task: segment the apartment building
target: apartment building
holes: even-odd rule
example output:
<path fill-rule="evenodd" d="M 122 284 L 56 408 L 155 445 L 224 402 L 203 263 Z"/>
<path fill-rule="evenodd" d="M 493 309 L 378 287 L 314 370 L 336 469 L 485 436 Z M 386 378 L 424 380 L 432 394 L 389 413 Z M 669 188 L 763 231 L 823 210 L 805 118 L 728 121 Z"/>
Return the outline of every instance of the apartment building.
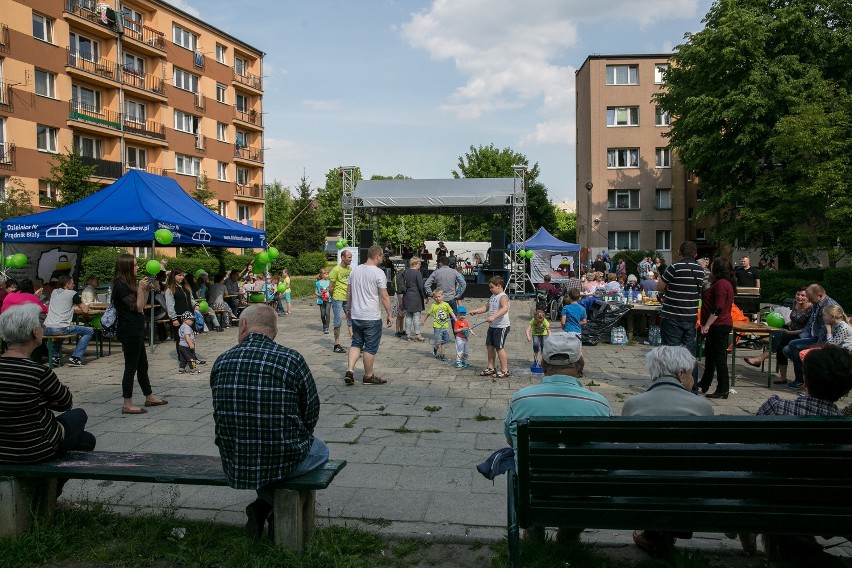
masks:
<path fill-rule="evenodd" d="M 106 186 L 134 167 L 174 178 L 189 193 L 205 175 L 223 216 L 263 229 L 264 206 L 263 52 L 160 0 L 97 1 L 93 0 L 0 0 L 0 190 L 16 177 L 32 194 L 34 205 L 52 207 L 57 196 L 48 179 L 53 155 L 73 149 L 87 165 L 96 167 L 93 179 Z"/>
<path fill-rule="evenodd" d="M 688 239 L 697 241 L 700 247 L 708 250 L 703 229 L 698 229 L 693 221 L 696 202 L 697 181 L 687 172 L 670 148 L 664 135 L 669 129 L 671 120 L 668 114 L 654 104 L 652 97 L 663 86 L 663 74 L 671 54 L 646 54 L 642 55 L 590 55 L 575 73 L 576 95 L 576 175 L 578 244 L 592 248 L 593 252 L 648 249 L 662 251 L 669 263 L 681 242 Z"/>

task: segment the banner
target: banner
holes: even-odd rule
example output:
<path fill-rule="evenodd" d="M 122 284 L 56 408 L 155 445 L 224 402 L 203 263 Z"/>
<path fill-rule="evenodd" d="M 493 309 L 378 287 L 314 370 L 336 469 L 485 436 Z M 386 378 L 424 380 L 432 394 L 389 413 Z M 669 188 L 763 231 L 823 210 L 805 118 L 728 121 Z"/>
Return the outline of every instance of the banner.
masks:
<path fill-rule="evenodd" d="M 55 282 L 62 275 L 69 275 L 79 284 L 83 246 L 71 244 L 46 244 L 4 243 L 3 248 L 3 262 L 6 279 L 13 278 L 19 282 L 24 279 L 29 279 L 33 281 L 36 289 L 45 283 Z M 6 265 L 5 258 L 16 253 L 22 253 L 26 255 L 28 260 L 26 265 L 21 268 L 12 268 Z"/>
<path fill-rule="evenodd" d="M 551 250 L 534 250 L 530 265 L 530 277 L 533 284 L 538 284 L 544 282 L 544 276 L 549 273 L 551 277 L 551 282 L 558 283 L 567 281 L 569 277 L 569 271 L 573 271 L 577 272 L 578 262 L 578 252 L 570 252 Z"/>

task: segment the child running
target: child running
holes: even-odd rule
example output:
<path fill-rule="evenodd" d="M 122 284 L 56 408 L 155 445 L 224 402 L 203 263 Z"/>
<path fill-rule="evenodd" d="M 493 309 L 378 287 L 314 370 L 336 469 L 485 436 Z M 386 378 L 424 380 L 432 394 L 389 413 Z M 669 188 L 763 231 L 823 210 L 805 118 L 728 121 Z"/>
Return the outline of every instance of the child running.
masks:
<path fill-rule="evenodd" d="M 315 284 L 315 295 L 317 298 L 316 302 L 319 307 L 323 332 L 324 334 L 328 334 L 331 303 L 328 289 L 330 285 L 329 272 L 327 268 L 321 268 Z"/>
<path fill-rule="evenodd" d="M 573 334 L 579 338 L 582 332 L 581 326 L 587 322 L 587 313 L 585 308 L 578 303 L 580 296 L 579 290 L 572 289 L 564 296 L 564 301 L 568 302 L 563 308 L 561 314 L 561 322 L 565 332 Z M 582 348 L 577 366 L 578 370 L 578 377 L 583 378 L 584 360 Z"/>
<path fill-rule="evenodd" d="M 532 343 L 534 355 L 534 365 L 540 365 L 538 357 L 543 347 L 543 343 L 545 336 L 549 335 L 550 322 L 545 317 L 545 311 L 540 309 L 536 311 L 535 315 L 530 321 L 526 329 L 526 336 L 528 343 Z"/>
<path fill-rule="evenodd" d="M 430 315 L 433 319 L 433 355 L 441 361 L 445 361 L 446 359 L 443 353 L 443 345 L 449 342 L 449 330 L 451 321 L 454 319 L 452 309 L 448 303 L 443 301 L 444 295 L 442 289 L 435 289 L 433 293 L 433 303 L 421 323 L 422 327 Z"/>
<path fill-rule="evenodd" d="M 179 329 L 179 373 L 187 373 L 186 367 L 189 366 L 189 373 L 200 373 L 201 371 L 197 369 L 198 360 L 195 351 L 196 344 L 195 339 L 195 334 L 192 327 L 195 320 L 195 316 L 192 312 L 186 311 L 181 316 L 183 322 Z"/>
<path fill-rule="evenodd" d="M 498 378 L 510 377 L 505 347 L 506 338 L 510 330 L 509 310 L 510 306 L 508 297 L 504 292 L 502 276 L 493 276 L 489 281 L 489 289 L 492 295 L 489 299 L 488 304 L 469 312 L 472 315 L 488 312 L 485 320 L 490 324 L 486 338 L 487 358 L 487 367 L 478 374 L 481 376 L 490 376 Z M 496 370 L 495 365 L 499 360 L 500 370 Z"/>
<path fill-rule="evenodd" d="M 457 307 L 457 315 L 453 327 L 456 345 L 456 362 L 454 366 L 457 368 L 465 368 L 470 365 L 467 361 L 468 355 L 468 336 L 474 333 L 466 319 L 467 315 L 467 308 L 461 305 Z"/>

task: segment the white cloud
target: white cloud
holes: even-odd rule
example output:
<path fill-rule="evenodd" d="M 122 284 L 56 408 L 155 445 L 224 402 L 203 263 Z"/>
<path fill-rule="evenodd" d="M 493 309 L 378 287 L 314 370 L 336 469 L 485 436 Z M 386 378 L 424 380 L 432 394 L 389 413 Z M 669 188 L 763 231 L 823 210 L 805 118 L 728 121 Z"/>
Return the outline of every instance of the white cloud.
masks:
<path fill-rule="evenodd" d="M 328 111 L 339 110 L 342 105 L 342 101 L 339 99 L 322 100 L 318 99 L 307 99 L 302 101 L 302 105 L 312 110 L 319 111 Z"/>
<path fill-rule="evenodd" d="M 200 18 L 200 11 L 192 6 L 185 0 L 165 0 L 166 2 L 187 13 L 197 18 Z"/>

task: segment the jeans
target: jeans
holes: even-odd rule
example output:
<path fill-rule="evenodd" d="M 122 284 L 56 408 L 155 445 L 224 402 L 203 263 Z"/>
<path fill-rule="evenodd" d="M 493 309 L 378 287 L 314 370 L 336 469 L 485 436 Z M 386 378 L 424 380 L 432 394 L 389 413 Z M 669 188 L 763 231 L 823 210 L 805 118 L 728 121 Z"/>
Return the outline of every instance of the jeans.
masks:
<path fill-rule="evenodd" d="M 133 392 L 133 383 L 134 375 L 136 375 L 143 394 L 146 396 L 150 395 L 152 391 L 148 375 L 148 364 L 147 357 L 144 345 L 144 338 L 140 336 L 138 337 L 120 337 L 118 338 L 122 346 L 125 363 L 125 367 L 122 382 L 122 390 L 123 398 L 132 398 Z"/>
<path fill-rule="evenodd" d="M 784 354 L 792 361 L 795 375 L 795 382 L 804 382 L 803 375 L 803 368 L 800 356 L 801 351 L 817 343 L 816 338 L 807 338 L 803 339 L 797 339 L 790 342 L 784 349 Z"/>
<path fill-rule="evenodd" d="M 421 334 L 420 326 L 421 312 L 412 312 L 406 311 L 404 318 L 404 329 L 410 338 Z"/>
<path fill-rule="evenodd" d="M 684 320 L 677 320 L 666 318 L 662 318 L 660 328 L 661 344 L 671 346 L 685 346 L 694 357 L 696 353 L 696 319 Z M 694 382 L 697 382 L 697 374 L 698 366 L 696 361 L 692 374 Z"/>
<path fill-rule="evenodd" d="M 324 331 L 328 329 L 329 325 L 329 312 L 331 307 L 331 303 L 327 301 L 322 302 L 324 303 L 317 305 L 319 306 L 322 325 Z"/>
<path fill-rule="evenodd" d="M 337 300 L 331 299 L 333 314 L 333 327 L 336 329 L 340 328 L 345 317 L 345 313 L 347 308 L 347 302 L 344 300 Z M 350 327 L 351 323 L 347 322 Z"/>
<path fill-rule="evenodd" d="M 79 358 L 83 357 L 89 342 L 94 334 L 94 329 L 90 327 L 73 325 L 62 327 L 47 327 L 44 331 L 44 336 L 71 334 L 75 334 L 80 336 L 76 346 L 71 357 Z M 53 342 L 55 352 L 50 355 L 57 356 L 61 355 L 61 344 Z"/>
<path fill-rule="evenodd" d="M 713 380 L 714 370 L 718 380 L 717 392 L 722 393 L 727 393 L 729 389 L 729 374 L 727 364 L 727 347 L 729 335 L 733 326 L 711 326 L 705 340 L 705 367 L 700 384 L 701 389 L 708 389 Z"/>
<path fill-rule="evenodd" d="M 298 477 L 323 465 L 329 459 L 329 450 L 325 443 L 317 437 L 313 437 L 312 444 L 306 457 L 300 462 L 296 466 L 288 475 L 284 480 Z M 274 482 L 261 487 L 256 490 L 258 497 L 272 506 L 273 500 L 274 490 L 276 483 Z"/>
<path fill-rule="evenodd" d="M 69 451 L 75 450 L 86 451 L 91 451 L 95 449 L 96 441 L 94 436 L 90 433 L 84 430 L 88 417 L 84 410 L 80 408 L 75 408 L 57 415 L 56 420 L 63 425 L 64 435 L 57 450 L 56 457 L 62 455 Z"/>
<path fill-rule="evenodd" d="M 780 331 L 772 333 L 771 347 L 773 351 L 777 356 L 777 362 L 779 366 L 788 366 L 788 360 L 784 352 L 785 347 L 790 343 L 799 337 L 797 336 Z"/>

